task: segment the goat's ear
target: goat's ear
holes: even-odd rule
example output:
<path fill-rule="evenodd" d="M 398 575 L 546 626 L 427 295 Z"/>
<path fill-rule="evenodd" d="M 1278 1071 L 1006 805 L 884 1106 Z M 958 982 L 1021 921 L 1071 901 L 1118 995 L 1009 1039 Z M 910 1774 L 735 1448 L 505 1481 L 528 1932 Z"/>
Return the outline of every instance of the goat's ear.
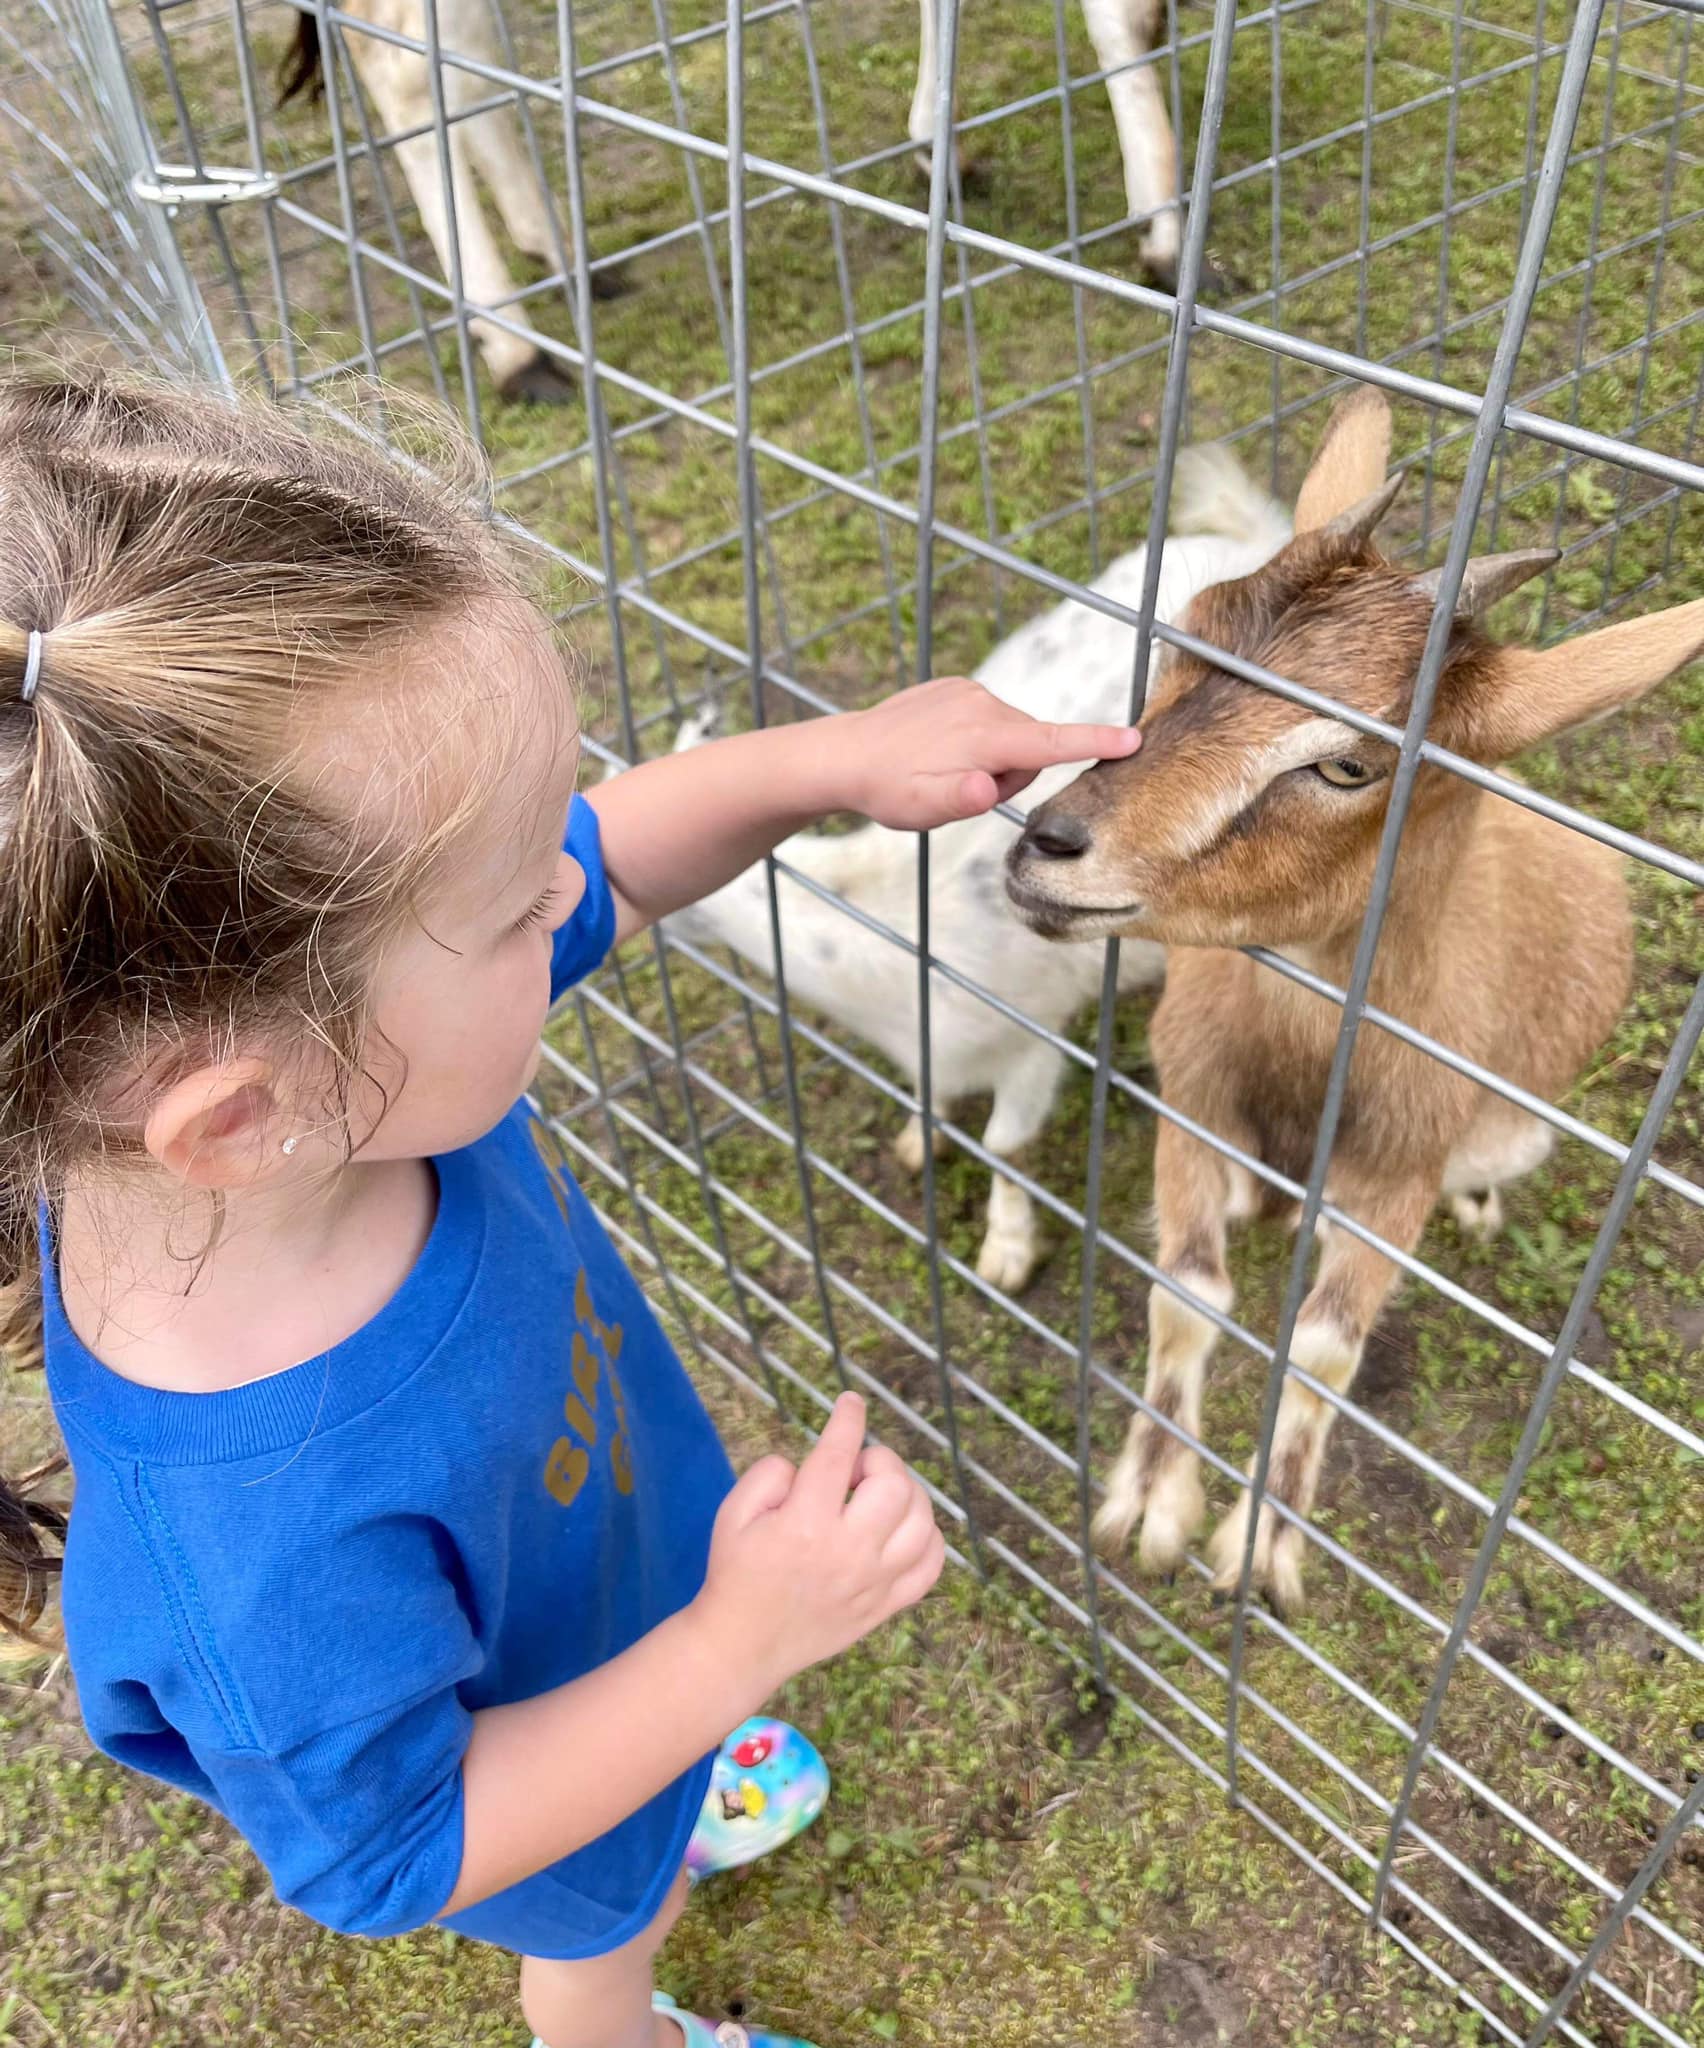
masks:
<path fill-rule="evenodd" d="M 1676 608 L 1610 626 L 1539 651 L 1509 647 L 1494 649 L 1463 694 L 1439 712 L 1437 739 L 1483 761 L 1499 761 L 1568 730 L 1591 723 L 1632 702 L 1704 654 L 1704 598 Z"/>
<path fill-rule="evenodd" d="M 1293 529 L 1298 535 L 1323 529 L 1378 491 L 1388 474 L 1392 425 L 1389 405 L 1383 393 L 1373 386 L 1360 386 L 1337 403 L 1327 423 L 1325 434 L 1297 497 Z"/>

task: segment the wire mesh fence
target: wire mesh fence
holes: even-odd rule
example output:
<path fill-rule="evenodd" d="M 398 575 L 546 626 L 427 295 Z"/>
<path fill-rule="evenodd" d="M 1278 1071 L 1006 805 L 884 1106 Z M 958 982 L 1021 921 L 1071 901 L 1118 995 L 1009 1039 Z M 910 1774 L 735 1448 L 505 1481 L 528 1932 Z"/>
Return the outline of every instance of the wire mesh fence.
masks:
<path fill-rule="evenodd" d="M 1215 1 L 1212 7 L 925 6 L 921 22 L 899 1 L 543 6 L 541 0 L 28 2 L 0 31 L 10 169 L 42 247 L 118 345 L 349 413 L 352 375 L 457 408 L 492 456 L 496 511 L 532 539 L 587 673 L 587 754 L 606 768 L 673 746 L 683 727 L 827 715 L 949 667 L 1100 695 L 1093 716 L 1138 713 L 1154 655 L 1196 647 L 1137 546 L 1167 532 L 1181 447 L 1215 441 L 1287 503 L 1337 396 L 1361 382 L 1389 395 L 1403 491 L 1380 542 L 1403 565 L 1438 569 L 1435 622 L 1401 726 L 1336 703 L 1315 677 L 1238 667 L 1255 685 L 1397 747 L 1366 913 L 1336 979 L 1294 949 L 1254 948 L 1259 970 L 1342 1015 L 1295 1158 L 1269 1158 L 1179 1110 L 1146 1050 L 1158 959 L 1116 944 L 1029 968 L 999 882 L 1014 811 L 971 863 L 924 843 L 888 853 L 883 903 L 783 850 L 744 927 L 683 925 L 620 954 L 559 1021 L 540 1086 L 566 1156 L 694 1356 L 808 1422 L 848 1383 L 934 1488 L 960 1556 L 1005 1588 L 1162 1742 L 1374 1922 L 1484 2039 L 1704 2041 L 1704 1308 L 1704 1143 L 1696 1050 L 1704 1015 L 1704 703 L 1694 685 L 1504 773 L 1426 737 L 1470 553 L 1548 547 L 1557 560 L 1497 615 L 1532 645 L 1704 593 L 1704 79 L 1693 78 L 1696 0 Z M 1639 936 L 1634 990 L 1614 1037 L 1559 1106 L 1379 1005 L 1378 950 L 1405 820 L 1436 771 L 1585 835 L 1629 860 Z M 1358 1041 L 1405 1043 L 1542 1125 L 1554 1146 L 1488 1245 L 1442 1216 L 1410 1247 L 1345 1205 L 1331 1179 Z M 1218 1602 L 1199 1547 L 1163 1582 L 1089 1533 L 1103 1475 L 1133 1413 L 1199 1452 L 1220 1507 L 1248 1491 L 1307 1547 L 1306 1610 L 1263 1603 L 1252 1515 Z M 1236 1312 L 1151 1247 L 1155 1131 L 1169 1122 L 1239 1169 L 1294 1222 L 1238 1246 Z M 1401 1278 L 1354 1385 L 1329 1383 L 1292 1354 L 1318 1224 L 1386 1253 Z M 1199 1430 L 1142 1388 L 1150 1320 L 1179 1301 L 1228 1341 Z M 1311 1519 L 1273 1485 L 1280 1403 L 1298 1385 L 1338 1419 Z M 828 903 L 867 971 L 837 981 L 804 912 Z M 1012 1071 L 1034 1099 L 1020 1130 L 1000 1107 Z M 966 1127 L 962 1099 L 993 1091 L 987 1129 Z M 1535 983 L 1535 1015 L 1578 992 Z M 378 403 L 360 421 L 412 445 Z"/>

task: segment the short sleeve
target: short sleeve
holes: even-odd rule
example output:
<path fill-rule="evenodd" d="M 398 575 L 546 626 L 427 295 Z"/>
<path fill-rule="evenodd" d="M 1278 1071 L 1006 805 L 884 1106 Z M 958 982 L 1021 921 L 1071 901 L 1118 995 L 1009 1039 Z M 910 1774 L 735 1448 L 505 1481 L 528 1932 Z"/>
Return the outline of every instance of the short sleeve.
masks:
<path fill-rule="evenodd" d="M 427 1925 L 441 1913 L 458 1882 L 463 1850 L 462 1762 L 471 1734 L 471 1716 L 454 1691 L 445 1689 L 402 1707 L 344 1724 L 278 1755 L 232 1752 L 200 1758 L 216 1805 L 246 1838 L 263 1863 L 281 1900 L 340 1933 L 391 1936 Z"/>
<path fill-rule="evenodd" d="M 573 915 L 554 937 L 551 988 L 552 1002 L 598 967 L 613 947 L 616 921 L 615 901 L 604 866 L 597 811 L 578 793 L 572 798 L 563 850 L 580 865 L 586 880 L 585 892 Z"/>
<path fill-rule="evenodd" d="M 462 1592 L 463 1574 L 440 1523 L 377 1498 L 351 1512 L 358 1476 L 334 1452 L 346 1426 L 298 1453 L 294 1490 L 243 1482 L 278 1462 L 154 1468 L 136 1478 L 123 1501 L 99 1483 L 109 1468 L 95 1459 L 78 1505 L 94 1512 L 66 1572 L 66 1631 L 88 1734 L 109 1755 L 205 1798 L 247 1839 L 282 1901 L 341 1933 L 384 1936 L 423 1926 L 440 1916 L 457 1885 L 463 1848 L 463 1763 L 474 1719 L 463 1693 L 485 1662 Z M 429 1468 L 437 1446 L 421 1427 L 419 1457 Z"/>

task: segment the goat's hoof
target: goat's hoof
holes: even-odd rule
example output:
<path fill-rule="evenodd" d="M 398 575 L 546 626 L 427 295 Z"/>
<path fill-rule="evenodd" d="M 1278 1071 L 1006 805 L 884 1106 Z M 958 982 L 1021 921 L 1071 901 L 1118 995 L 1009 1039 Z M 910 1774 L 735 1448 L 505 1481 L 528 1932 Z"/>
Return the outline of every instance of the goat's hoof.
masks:
<path fill-rule="evenodd" d="M 1028 1284 L 1039 1262 L 1039 1251 L 1033 1237 L 1007 1237 L 990 1233 L 983 1243 L 977 1262 L 978 1276 L 1000 1291 L 1013 1295 L 1020 1293 Z"/>
<path fill-rule="evenodd" d="M 988 194 L 989 180 L 980 160 L 966 157 L 961 150 L 958 157 L 958 175 L 959 189 L 964 196 L 981 198 Z M 924 183 L 932 182 L 932 147 L 921 147 L 914 152 L 913 162 Z"/>
<path fill-rule="evenodd" d="M 578 385 L 570 373 L 540 351 L 536 352 L 500 381 L 497 387 L 499 396 L 507 402 L 527 402 L 540 405 L 559 406 L 574 402 L 578 396 Z"/>
<path fill-rule="evenodd" d="M 598 301 L 610 301 L 627 295 L 637 289 L 637 282 L 627 265 L 592 269 L 590 273 L 591 296 Z"/>
<path fill-rule="evenodd" d="M 1122 1560 L 1126 1555 L 1141 1509 L 1140 1499 L 1122 1496 L 1116 1472 L 1109 1483 L 1109 1491 L 1092 1520 L 1091 1535 L 1095 1547 L 1110 1560 Z"/>
<path fill-rule="evenodd" d="M 1503 1229 L 1504 1217 L 1500 1192 L 1495 1187 L 1481 1191 L 1454 1195 L 1451 1199 L 1451 1209 L 1458 1228 L 1463 1236 L 1484 1243 L 1493 1240 Z"/>
<path fill-rule="evenodd" d="M 1140 1560 L 1145 1570 L 1153 1576 L 1174 1576 L 1206 1514 L 1206 1499 L 1191 1455 L 1172 1445 L 1159 1448 L 1159 1467 L 1150 1483 L 1139 1549 Z"/>
<path fill-rule="evenodd" d="M 1280 1620 L 1290 1620 L 1300 1613 L 1305 1604 L 1300 1532 L 1286 1526 L 1275 1540 L 1267 1573 L 1261 1592 L 1268 1610 Z"/>
<path fill-rule="evenodd" d="M 925 1163 L 923 1129 L 921 1117 L 912 1116 L 893 1142 L 894 1156 L 903 1169 L 914 1177 L 922 1174 Z M 936 1159 L 945 1155 L 946 1141 L 938 1126 L 931 1123 L 932 1148 Z"/>
<path fill-rule="evenodd" d="M 1154 254 L 1143 251 L 1140 256 L 1140 265 L 1145 281 L 1158 290 L 1175 295 L 1178 287 L 1179 258 L 1177 252 Z"/>
<path fill-rule="evenodd" d="M 1238 295 L 1243 289 L 1240 279 L 1209 252 L 1205 252 L 1197 284 L 1197 299 L 1213 302 Z M 1144 250 L 1141 254 L 1141 265 L 1147 281 L 1157 289 L 1175 296 L 1178 288 L 1180 256 L 1177 251 L 1151 254 Z"/>
<path fill-rule="evenodd" d="M 1299 1531 L 1289 1525 L 1280 1526 L 1269 1508 L 1263 1507 L 1258 1524 L 1248 1590 L 1281 1619 L 1292 1617 L 1304 1606 L 1302 1566 L 1303 1540 Z M 1208 1545 L 1208 1557 L 1215 1569 L 1211 1584 L 1215 1592 L 1227 1598 L 1235 1593 L 1240 1582 L 1248 1522 L 1248 1498 L 1245 1494 L 1214 1530 Z"/>

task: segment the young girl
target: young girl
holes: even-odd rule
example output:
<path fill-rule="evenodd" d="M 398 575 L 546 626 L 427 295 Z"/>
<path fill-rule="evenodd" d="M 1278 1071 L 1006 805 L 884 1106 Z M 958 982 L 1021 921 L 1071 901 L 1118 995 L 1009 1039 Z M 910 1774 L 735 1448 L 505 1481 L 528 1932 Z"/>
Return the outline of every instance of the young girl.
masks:
<path fill-rule="evenodd" d="M 113 1757 L 203 1797 L 246 1834 L 284 1899 L 335 1928 L 376 1936 L 436 1923 L 519 1952 L 525 2016 L 548 2048 L 655 2048 L 749 2039 L 654 2002 L 650 1962 L 676 1912 L 717 1745 L 791 1676 L 844 1648 L 929 1591 L 944 1555 L 924 1494 L 846 1396 L 799 1468 L 770 1456 L 738 1480 L 648 1307 L 524 1101 L 548 1007 L 625 937 L 728 879 L 805 822 L 844 809 L 913 829 L 982 811 L 1049 764 L 1131 751 L 1126 730 L 1041 727 L 961 679 L 930 684 L 866 712 L 759 732 L 639 766 L 581 798 L 573 682 L 514 568 L 456 488 L 224 400 L 87 381 L 0 382 L 0 1342 L 16 1364 L 42 1354 L 77 1486 L 63 1569 L 63 1622 L 89 1733 Z M 17 1628 L 38 1624 L 57 1517 L 39 1501 L 0 1491 L 0 1590 Z M 774 1723 L 746 1754 L 796 1739 Z"/>

